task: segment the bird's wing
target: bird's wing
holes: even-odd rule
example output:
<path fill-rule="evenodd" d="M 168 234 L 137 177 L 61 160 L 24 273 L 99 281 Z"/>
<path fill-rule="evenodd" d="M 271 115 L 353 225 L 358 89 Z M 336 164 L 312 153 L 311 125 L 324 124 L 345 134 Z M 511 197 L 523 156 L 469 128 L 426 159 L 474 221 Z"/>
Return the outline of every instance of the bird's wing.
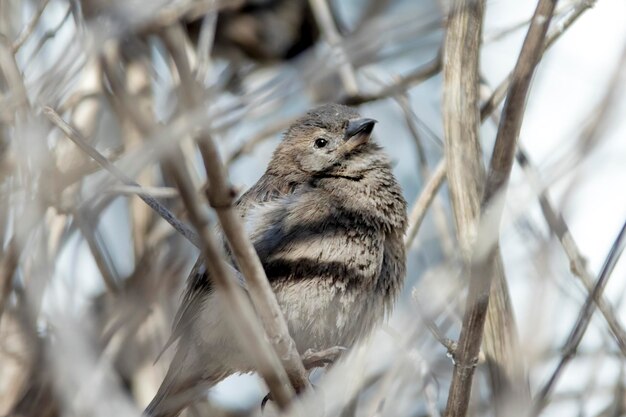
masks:
<path fill-rule="evenodd" d="M 208 276 L 208 273 L 204 264 L 204 258 L 200 254 L 189 276 L 187 286 L 182 298 L 181 303 L 174 317 L 170 337 L 156 358 L 155 363 L 159 360 L 162 355 L 175 341 L 179 339 L 196 317 L 199 312 L 202 305 L 202 301 L 214 291 L 212 282 Z M 241 273 L 233 267 L 230 266 L 232 272 L 238 280 L 239 284 L 247 291 L 247 287 L 245 281 Z"/>
<path fill-rule="evenodd" d="M 199 256 L 189 276 L 187 287 L 184 293 L 179 307 L 174 317 L 170 336 L 169 338 L 155 359 L 154 364 L 158 361 L 163 354 L 181 335 L 198 313 L 201 303 L 198 297 L 210 294 L 211 289 L 208 291 L 192 291 L 193 287 L 202 282 L 211 282 L 207 279 L 202 279 L 202 276 L 206 274 L 206 269 L 202 261 L 203 257 Z"/>
<path fill-rule="evenodd" d="M 380 271 L 382 260 L 382 243 L 384 237 L 382 231 L 365 233 L 360 226 L 361 219 L 355 214 L 348 214 L 328 196 L 312 187 L 303 187 L 297 193 L 285 195 L 271 201 L 250 206 L 246 219 L 246 225 L 253 243 L 270 281 L 291 277 L 299 279 L 325 277 L 342 280 L 358 279 L 374 279 Z M 359 256 L 363 253 L 370 253 L 368 257 Z"/>
<path fill-rule="evenodd" d="M 183 334 L 199 313 L 202 302 L 214 289 L 204 263 L 204 257 L 200 255 L 190 273 L 180 306 L 174 318 L 170 337 L 155 360 L 155 364 L 167 349 Z M 264 175 L 260 180 L 237 200 L 235 207 L 244 219 L 251 208 L 276 201 L 293 192 L 297 187 L 276 181 Z M 242 287 L 246 289 L 245 280 L 242 275 L 235 267 L 231 266 L 233 272 Z M 224 239 L 218 231 L 219 238 Z"/>

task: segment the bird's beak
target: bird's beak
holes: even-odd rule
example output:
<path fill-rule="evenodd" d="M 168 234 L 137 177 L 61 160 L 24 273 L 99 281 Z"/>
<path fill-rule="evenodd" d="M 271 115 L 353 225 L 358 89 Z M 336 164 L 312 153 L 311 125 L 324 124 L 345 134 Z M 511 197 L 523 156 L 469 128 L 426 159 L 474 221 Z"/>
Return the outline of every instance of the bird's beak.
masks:
<path fill-rule="evenodd" d="M 368 142 L 371 136 L 374 126 L 377 122 L 377 120 L 368 118 L 353 119 L 349 121 L 345 131 L 345 135 L 344 139 L 350 150 L 355 148 L 360 145 Z"/>

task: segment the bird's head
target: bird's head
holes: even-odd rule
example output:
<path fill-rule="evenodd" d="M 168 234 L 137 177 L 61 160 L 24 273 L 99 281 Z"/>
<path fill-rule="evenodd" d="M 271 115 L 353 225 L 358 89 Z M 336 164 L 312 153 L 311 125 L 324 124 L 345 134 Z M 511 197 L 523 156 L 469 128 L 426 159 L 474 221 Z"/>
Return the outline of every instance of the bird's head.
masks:
<path fill-rule="evenodd" d="M 337 104 L 327 104 L 312 110 L 294 123 L 287 131 L 283 140 L 276 150 L 270 166 L 280 171 L 295 170 L 311 175 L 357 175 L 361 171 L 368 169 L 369 162 L 381 149 L 370 139 L 376 120 L 362 117 L 352 108 Z"/>

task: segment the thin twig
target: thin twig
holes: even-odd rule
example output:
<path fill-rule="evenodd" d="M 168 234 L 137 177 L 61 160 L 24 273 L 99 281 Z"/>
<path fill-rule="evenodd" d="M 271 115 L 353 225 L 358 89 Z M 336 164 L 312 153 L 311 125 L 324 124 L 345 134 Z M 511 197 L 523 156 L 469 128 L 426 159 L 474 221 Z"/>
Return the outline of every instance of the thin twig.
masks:
<path fill-rule="evenodd" d="M 338 72 L 342 82 L 344 89 L 348 96 L 353 96 L 358 94 L 359 90 L 356 75 L 347 53 L 343 49 L 341 37 L 337 29 L 330 9 L 326 0 L 308 0 L 318 25 L 324 37 L 333 51 L 338 62 Z"/>
<path fill-rule="evenodd" d="M 553 31 L 547 36 L 543 49 L 542 56 L 559 38 L 583 13 L 594 5 L 597 0 L 581 0 L 575 7 L 573 12 Z M 481 121 L 483 121 L 494 111 L 504 98 L 511 82 L 512 73 L 509 73 L 505 78 L 495 89 L 490 97 L 484 103 L 481 107 Z"/>
<path fill-rule="evenodd" d="M 231 153 L 226 160 L 226 166 L 230 166 L 234 162 L 241 157 L 250 153 L 261 143 L 271 138 L 276 134 L 288 128 L 295 120 L 294 118 L 288 118 L 286 119 L 282 119 L 269 125 L 253 136 L 253 137 L 246 141 Z"/>
<path fill-rule="evenodd" d="M 418 295 L 418 291 L 414 290 L 413 295 L 414 304 L 419 314 L 420 318 L 424 323 L 437 342 L 446 348 L 447 352 L 454 357 L 455 352 L 458 347 L 458 343 L 446 337 L 443 332 L 427 312 L 423 309 Z"/>
<path fill-rule="evenodd" d="M 408 249 L 412 244 L 416 236 L 428 208 L 434 199 L 445 178 L 446 173 L 445 160 L 442 160 L 437 166 L 416 200 L 413 206 L 413 208 L 409 217 L 409 225 L 405 239 L 405 245 Z"/>
<path fill-rule="evenodd" d="M 586 262 L 565 221 L 561 213 L 557 212 L 552 204 L 547 190 L 543 189 L 538 194 L 540 206 L 545 219 L 550 229 L 557 237 L 564 251 L 570 262 L 570 269 L 574 276 L 578 277 L 589 292 L 593 287 L 593 279 Z M 626 332 L 622 327 L 609 301 L 605 297 L 601 297 L 595 300 L 604 318 L 607 323 L 622 354 L 626 357 Z M 516 155 L 516 159 L 520 165 L 533 182 L 538 182 L 538 177 L 537 172 L 530 162 L 525 151 L 520 147 Z M 541 187 L 537 184 L 538 189 Z"/>
<path fill-rule="evenodd" d="M 562 349 L 562 354 L 561 359 L 548 380 L 538 393 L 534 401 L 532 416 L 537 416 L 545 406 L 548 398 L 567 364 L 573 359 L 576 354 L 577 349 L 587 329 L 595 310 L 596 304 L 595 300 L 599 299 L 616 265 L 626 246 L 626 223 L 624 223 L 609 252 L 604 262 L 598 278 L 580 311 L 577 320 L 568 337 Z"/>
<path fill-rule="evenodd" d="M 39 40 L 35 48 L 33 48 L 33 51 L 25 62 L 27 62 L 27 65 L 37 61 L 34 58 L 41 50 L 46 43 L 50 40 L 54 38 L 62 27 L 66 22 L 71 15 L 72 7 L 68 6 L 66 13 L 56 26 L 46 32 Z"/>
<path fill-rule="evenodd" d="M 541 210 L 548 226 L 558 239 L 564 251 L 570 262 L 570 269 L 574 276 L 579 278 L 589 292 L 593 286 L 593 277 L 582 254 L 569 229 L 562 214 L 556 210 L 551 202 L 548 190 L 540 183 L 538 170 L 531 162 L 527 153 L 524 149 L 523 145 L 519 144 L 515 157 L 519 165 L 523 169 L 537 193 Z M 622 354 L 626 357 L 626 334 L 610 303 L 604 296 L 596 300 L 599 309 L 603 315 L 611 331 Z M 491 113 L 494 123 L 499 124 L 500 116 L 496 113 Z M 485 88 L 489 87 L 483 83 Z"/>
<path fill-rule="evenodd" d="M 33 32 L 42 15 L 50 0 L 43 0 L 39 7 L 28 23 L 20 33 L 17 38 L 12 45 L 12 50 L 13 54 L 16 54 L 28 38 Z"/>
<path fill-rule="evenodd" d="M 63 132 L 67 138 L 71 140 L 84 152 L 96 161 L 102 167 L 126 185 L 137 187 L 142 187 L 129 177 L 87 142 L 78 131 L 62 119 L 55 110 L 50 107 L 44 107 L 43 112 L 49 120 Z M 136 195 L 141 199 L 184 237 L 196 247 L 200 247 L 197 234 L 188 226 L 176 218 L 176 217 L 169 209 L 145 192 Z"/>
<path fill-rule="evenodd" d="M 409 73 L 399 78 L 393 83 L 388 86 L 384 87 L 379 91 L 375 93 L 369 94 L 361 93 L 363 94 L 349 95 L 342 100 L 345 104 L 352 105 L 358 105 L 377 100 L 384 99 L 402 93 L 408 88 L 420 83 L 432 77 L 441 71 L 441 55 L 439 51 L 436 57 L 425 64 L 415 69 Z"/>
<path fill-rule="evenodd" d="M 92 225 L 87 222 L 84 214 L 76 209 L 73 214 L 73 217 L 77 225 L 86 241 L 105 284 L 106 288 L 113 294 L 118 294 L 120 291 L 120 279 L 115 276 L 110 265 L 110 256 L 105 252 L 106 248 L 101 245 L 97 238 L 96 230 L 92 229 Z"/>

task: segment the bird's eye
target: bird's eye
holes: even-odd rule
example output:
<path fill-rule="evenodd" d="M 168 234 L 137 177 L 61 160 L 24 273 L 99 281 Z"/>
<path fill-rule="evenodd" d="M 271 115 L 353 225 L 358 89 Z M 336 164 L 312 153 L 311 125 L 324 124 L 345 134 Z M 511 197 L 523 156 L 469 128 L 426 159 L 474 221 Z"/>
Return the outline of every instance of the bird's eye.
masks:
<path fill-rule="evenodd" d="M 314 143 L 315 147 L 318 148 L 324 148 L 328 143 L 328 141 L 326 139 L 322 138 L 317 138 Z"/>

